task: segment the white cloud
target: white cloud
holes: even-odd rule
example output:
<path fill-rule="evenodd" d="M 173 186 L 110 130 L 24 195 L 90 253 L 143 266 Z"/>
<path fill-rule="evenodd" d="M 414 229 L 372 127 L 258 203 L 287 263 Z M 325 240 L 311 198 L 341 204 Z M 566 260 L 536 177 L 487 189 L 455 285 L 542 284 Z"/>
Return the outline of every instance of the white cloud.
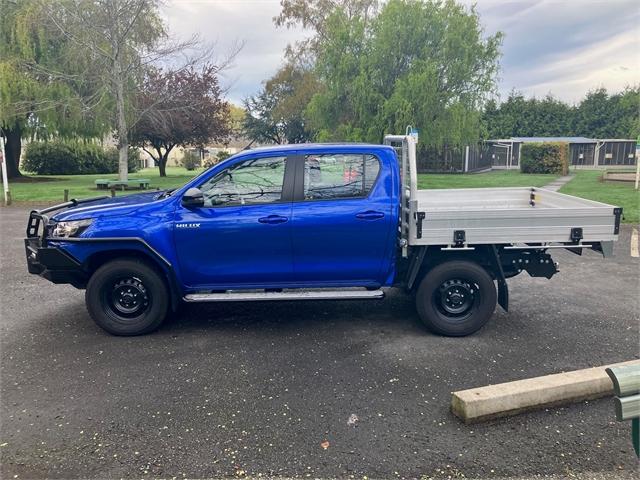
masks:
<path fill-rule="evenodd" d="M 501 2 L 485 0 L 478 2 L 478 10 L 489 34 L 501 29 L 505 34 L 501 73 L 500 90 L 503 98 L 513 87 L 527 95 L 545 96 L 548 92 L 568 102 L 577 102 L 591 89 L 602 86 L 612 91 L 618 91 L 629 85 L 640 83 L 640 40 L 639 36 L 640 8 L 636 1 L 622 0 L 560 0 Z"/>
<path fill-rule="evenodd" d="M 527 82 L 526 78 L 522 78 L 521 90 L 540 96 L 550 92 L 571 102 L 579 101 L 585 92 L 593 88 L 603 86 L 614 91 L 623 89 L 626 85 L 632 85 L 639 82 L 638 74 L 640 70 L 640 55 L 638 51 L 638 36 L 636 32 L 624 32 L 570 55 L 565 54 L 557 54 L 555 60 L 541 67 L 536 71 L 537 77 L 533 82 Z"/>
<path fill-rule="evenodd" d="M 550 92 L 562 99 L 571 102 L 577 101 L 590 89 L 601 86 L 616 92 L 629 84 L 640 83 L 640 5 L 634 0 L 463 0 L 469 7 L 475 2 L 487 35 L 499 30 L 505 32 L 499 89 L 504 97 L 513 87 L 528 95 L 543 96 Z M 304 37 L 304 31 L 276 28 L 271 19 L 280 12 L 279 0 L 169 0 L 163 9 L 171 30 L 184 38 L 198 32 L 207 41 L 216 42 L 222 52 L 230 48 L 235 40 L 244 40 L 245 46 L 236 59 L 234 68 L 227 72 L 224 82 L 230 86 L 229 98 L 237 103 L 260 88 L 261 82 L 273 75 L 283 61 L 283 53 L 286 45 Z"/>
<path fill-rule="evenodd" d="M 289 30 L 275 27 L 272 20 L 280 11 L 279 0 L 173 0 L 166 3 L 163 10 L 171 31 L 182 37 L 188 37 L 195 33 L 199 34 L 204 41 L 216 43 L 217 49 L 222 57 L 232 47 L 235 41 L 243 41 L 245 45 L 236 58 L 233 68 L 228 70 L 223 81 L 229 88 L 228 96 L 235 103 L 240 104 L 242 99 L 256 92 L 260 87 L 262 81 L 273 75 L 282 63 L 284 50 L 287 44 L 303 38 L 304 32 L 300 30 Z"/>

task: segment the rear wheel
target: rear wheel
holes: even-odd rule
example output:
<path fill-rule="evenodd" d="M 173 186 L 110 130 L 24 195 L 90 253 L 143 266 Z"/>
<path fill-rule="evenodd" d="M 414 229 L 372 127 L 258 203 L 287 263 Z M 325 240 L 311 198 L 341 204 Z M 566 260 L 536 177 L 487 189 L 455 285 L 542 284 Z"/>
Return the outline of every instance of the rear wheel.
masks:
<path fill-rule="evenodd" d="M 419 315 L 423 323 L 432 331 L 439 334 L 449 336 L 464 336 L 472 334 L 484 326 L 491 317 L 495 309 L 497 297 L 494 282 L 486 270 L 477 264 L 465 261 L 450 261 L 437 266 L 427 273 L 420 283 L 416 293 L 416 304 Z"/>
<path fill-rule="evenodd" d="M 133 259 L 124 259 L 109 262 L 100 267 L 91 277 L 87 285 L 85 296 L 86 306 L 92 318 L 101 328 L 114 335 L 138 335 L 151 332 L 160 326 L 166 316 L 168 309 L 168 293 L 166 285 L 159 273 L 147 264 Z"/>

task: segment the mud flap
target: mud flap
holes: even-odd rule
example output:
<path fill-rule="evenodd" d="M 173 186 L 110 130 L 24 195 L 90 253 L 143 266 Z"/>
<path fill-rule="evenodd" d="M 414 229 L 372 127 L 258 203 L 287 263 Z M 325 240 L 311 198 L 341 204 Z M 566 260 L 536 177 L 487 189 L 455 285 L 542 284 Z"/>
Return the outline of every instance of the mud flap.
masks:
<path fill-rule="evenodd" d="M 492 260 L 494 264 L 494 270 L 496 277 L 498 288 L 498 304 L 503 308 L 505 312 L 508 312 L 509 295 L 507 283 L 497 249 L 495 245 L 491 245 L 491 250 L 493 254 L 492 256 Z"/>

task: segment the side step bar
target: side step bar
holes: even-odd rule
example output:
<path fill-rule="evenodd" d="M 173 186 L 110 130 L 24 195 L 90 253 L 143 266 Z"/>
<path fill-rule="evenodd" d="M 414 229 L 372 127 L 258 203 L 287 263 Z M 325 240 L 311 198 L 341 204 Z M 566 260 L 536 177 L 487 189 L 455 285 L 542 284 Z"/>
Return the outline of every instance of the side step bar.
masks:
<path fill-rule="evenodd" d="M 189 302 L 214 302 L 237 301 L 259 301 L 282 300 L 336 300 L 359 299 L 378 299 L 383 298 L 385 294 L 383 290 L 290 290 L 281 292 L 263 291 L 253 291 L 249 292 L 233 291 L 222 293 L 203 293 L 189 294 L 184 297 L 184 301 Z"/>

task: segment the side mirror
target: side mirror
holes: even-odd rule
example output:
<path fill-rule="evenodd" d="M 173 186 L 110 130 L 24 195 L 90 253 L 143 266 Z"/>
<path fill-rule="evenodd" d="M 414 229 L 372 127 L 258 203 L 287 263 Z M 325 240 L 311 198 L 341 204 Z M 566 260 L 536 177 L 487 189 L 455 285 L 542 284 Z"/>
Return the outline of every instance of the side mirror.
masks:
<path fill-rule="evenodd" d="M 182 206 L 189 208 L 196 208 L 204 206 L 204 196 L 201 190 L 197 188 L 193 187 L 188 189 L 185 193 L 182 198 Z"/>

